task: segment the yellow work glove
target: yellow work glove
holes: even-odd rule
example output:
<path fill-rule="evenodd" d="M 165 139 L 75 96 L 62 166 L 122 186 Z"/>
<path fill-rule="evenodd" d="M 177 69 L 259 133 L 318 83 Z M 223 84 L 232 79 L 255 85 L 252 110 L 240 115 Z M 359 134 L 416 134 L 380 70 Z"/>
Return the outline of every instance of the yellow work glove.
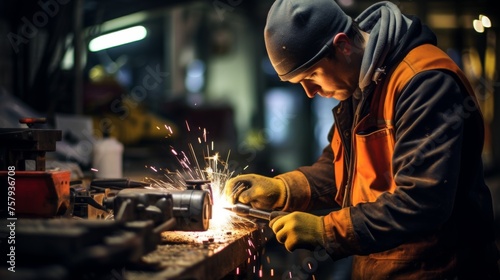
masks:
<path fill-rule="evenodd" d="M 325 245 L 324 234 L 325 236 L 323 217 L 297 211 L 283 216 L 279 216 L 270 221 L 269 225 L 272 229 L 276 236 L 277 241 L 283 244 L 287 250 L 291 252 L 296 249 L 307 249 L 313 251 L 319 246 L 324 247 Z"/>
<path fill-rule="evenodd" d="M 271 210 L 280 209 L 284 207 L 286 201 L 287 193 L 285 183 L 280 179 L 273 178 L 254 174 L 246 174 L 244 175 L 240 175 L 230 179 L 226 182 L 224 191 L 227 198 L 232 203 L 240 202 L 244 204 L 250 205 L 254 208 L 270 211 Z"/>

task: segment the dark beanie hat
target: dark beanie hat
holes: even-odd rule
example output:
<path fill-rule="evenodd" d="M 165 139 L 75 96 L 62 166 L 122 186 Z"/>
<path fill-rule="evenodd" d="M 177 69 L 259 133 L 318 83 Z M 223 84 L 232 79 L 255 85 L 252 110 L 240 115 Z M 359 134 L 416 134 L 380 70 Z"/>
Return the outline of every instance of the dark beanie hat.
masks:
<path fill-rule="evenodd" d="M 286 81 L 313 65 L 317 61 L 322 58 L 326 51 L 332 44 L 332 40 L 337 33 L 348 31 L 352 24 L 352 20 L 337 4 L 334 0 L 276 0 L 269 11 L 265 28 L 264 35 L 267 52 L 273 66 L 282 81 Z"/>

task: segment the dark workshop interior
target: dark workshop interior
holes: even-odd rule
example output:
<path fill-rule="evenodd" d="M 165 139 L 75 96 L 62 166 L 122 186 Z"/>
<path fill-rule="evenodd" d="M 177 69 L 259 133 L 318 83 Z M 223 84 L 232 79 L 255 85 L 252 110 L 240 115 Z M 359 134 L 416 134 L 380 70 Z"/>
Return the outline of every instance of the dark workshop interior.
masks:
<path fill-rule="evenodd" d="M 200 216 L 218 214 L 208 210 L 215 200 L 206 193 L 207 180 L 216 180 L 204 173 L 206 164 L 215 173 L 221 169 L 225 178 L 243 173 L 256 173 L 271 176 L 313 163 L 327 142 L 326 136 L 333 121 L 331 110 L 338 102 L 317 96 L 309 100 L 299 85 L 280 82 L 269 61 L 264 47 L 263 30 L 267 13 L 273 1 L 229 0 L 1 0 L 0 5 L 0 122 L 0 145 L 2 172 L 12 174 L 8 160 L 23 159 L 16 167 L 17 175 L 27 170 L 26 178 L 18 177 L 17 185 L 24 179 L 36 185 L 59 184 L 72 186 L 70 193 L 46 194 L 51 196 L 68 195 L 81 206 L 82 217 L 95 217 L 97 221 L 106 222 L 106 212 L 100 208 L 105 202 L 108 189 L 98 194 L 73 191 L 88 184 L 96 189 L 104 189 L 98 182 L 109 178 L 126 178 L 120 185 L 148 181 L 156 184 L 189 186 L 180 195 L 174 191 L 167 197 L 159 193 L 116 193 L 110 205 L 125 223 L 86 223 L 84 218 L 62 227 L 75 235 L 56 235 L 49 228 L 61 226 L 61 219 L 24 225 L 27 233 L 23 236 L 22 225 L 18 224 L 17 238 L 50 244 L 31 254 L 46 254 L 52 241 L 58 244 L 46 262 L 36 262 L 19 254 L 32 249 L 18 245 L 17 260 L 31 265 L 12 279 L 65 279 L 75 271 L 91 279 L 282 279 L 293 267 L 300 271 L 306 259 L 315 259 L 307 252 L 288 253 L 275 242 L 264 225 L 241 221 L 242 232 L 228 230 L 207 235 L 205 220 L 172 228 L 169 220 L 158 214 L 158 203 L 174 203 L 189 194 L 202 208 Z M 436 32 L 439 47 L 447 52 L 464 71 L 473 84 L 486 121 L 486 136 L 483 157 L 487 182 L 493 196 L 497 225 L 497 237 L 500 245 L 500 93 L 497 32 L 500 18 L 489 0 L 468 0 L 412 1 L 394 1 L 405 13 L 417 15 Z M 346 279 L 347 264 L 340 262 L 330 265 L 321 265 L 310 274 L 302 272 L 302 279 Z M 133 224 L 133 207 L 145 207 L 142 200 L 130 206 L 130 197 L 156 201 L 149 215 L 161 220 L 153 223 Z M 338 0 L 339 4 L 353 17 L 374 2 L 366 0 Z M 72 206 L 60 201 L 52 201 L 53 207 L 44 206 L 44 216 L 66 215 Z M 88 251 L 60 265 L 54 261 L 79 249 Z M 130 33 L 105 43 L 102 36 L 118 31 Z M 17 205 L 28 209 L 44 202 L 34 197 L 27 205 Z M 161 235 L 162 241 L 156 240 L 160 229 L 172 229 L 172 236 Z M 104 239 L 104 233 L 115 236 L 119 245 Z M 191 175 L 192 182 L 179 180 L 180 173 Z M 23 151 L 25 138 L 36 139 L 36 148 L 29 142 Z M 483 18 L 489 18 L 491 25 L 474 25 Z M 13 276 L 6 273 L 2 262 L 0 278 Z M 88 272 L 88 266 L 96 263 L 99 271 Z M 102 255 L 90 250 L 91 246 L 100 247 Z M 42 227 L 45 238 L 35 234 Z M 145 255 L 151 256 L 146 262 L 141 257 Z M 165 239 L 183 239 L 179 242 Z"/>

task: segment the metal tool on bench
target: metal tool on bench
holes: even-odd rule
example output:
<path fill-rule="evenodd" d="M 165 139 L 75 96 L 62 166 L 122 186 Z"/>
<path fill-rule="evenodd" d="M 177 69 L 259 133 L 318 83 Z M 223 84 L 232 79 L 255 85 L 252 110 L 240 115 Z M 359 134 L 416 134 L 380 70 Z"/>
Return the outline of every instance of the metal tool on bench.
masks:
<path fill-rule="evenodd" d="M 224 207 L 224 208 L 233 212 L 241 216 L 248 216 L 262 219 L 267 220 L 271 220 L 279 216 L 285 215 L 289 214 L 289 212 L 279 211 L 266 211 L 253 208 L 250 206 L 244 204 L 238 203 L 233 205 Z"/>
<path fill-rule="evenodd" d="M 9 272 L 5 266 L 9 262 L 0 264 L 0 279 L 24 280 L 29 279 L 50 279 L 59 280 L 82 279 L 122 279 L 111 276 L 109 272 L 119 272 L 122 266 L 141 265 L 143 256 L 155 250 L 161 241 L 161 236 L 155 229 L 152 220 L 125 222 L 110 220 L 96 220 L 65 218 L 40 219 L 21 218 L 17 220 L 15 226 L 15 273 Z M 9 220 L 0 220 L 0 236 L 9 236 Z M 151 264 L 151 269 L 155 269 L 156 264 Z"/>
<path fill-rule="evenodd" d="M 127 178 L 107 178 L 105 179 L 94 179 L 90 182 L 90 186 L 96 188 L 105 188 L 121 190 L 121 189 L 132 188 L 146 187 L 151 185 L 150 183 L 139 181 L 131 180 Z"/>
<path fill-rule="evenodd" d="M 69 185 L 71 172 L 66 170 L 45 170 L 46 152 L 56 151 L 56 142 L 62 140 L 62 134 L 60 130 L 37 128 L 37 125 L 47 122 L 45 118 L 22 118 L 19 123 L 27 124 L 28 128 L 0 128 L 0 180 L 6 185 L 9 177 L 15 179 L 15 214 L 19 217 L 52 217 L 64 213 L 69 206 Z M 2 190 L 0 198 L 7 194 L 8 186 L 0 185 Z M 34 170 L 27 170 L 27 161 L 34 161 Z M 0 210 L 0 217 L 9 216 L 3 206 Z"/>
<path fill-rule="evenodd" d="M 97 190 L 92 189 L 91 186 L 86 186 L 82 180 L 78 180 L 70 182 L 70 207 L 64 216 L 70 216 L 79 217 L 84 219 L 88 219 L 92 220 L 97 219 L 106 219 L 110 215 L 110 211 L 103 206 L 104 199 L 110 195 L 111 191 L 110 189 L 104 188 Z"/>
<path fill-rule="evenodd" d="M 204 181 L 196 180 L 194 181 L 186 181 L 187 186 L 187 190 L 163 190 L 144 188 L 126 188 L 119 191 L 112 197 L 108 197 L 104 199 L 103 203 L 106 208 L 113 210 L 116 220 L 126 221 L 139 220 L 153 220 L 160 231 L 170 230 L 193 231 L 206 231 L 209 226 L 209 221 L 212 217 L 212 210 L 213 200 L 209 181 Z"/>
<path fill-rule="evenodd" d="M 134 188 L 150 186 L 150 184 L 145 182 L 131 180 L 127 178 L 108 178 L 106 179 L 94 179 L 90 181 L 90 183 L 85 184 L 83 180 L 76 180 L 71 182 L 70 187 L 71 204 L 68 215 L 78 216 L 79 217 L 89 219 L 104 219 L 110 214 L 111 210 L 103 206 L 104 199 L 108 197 L 113 196 L 113 192 L 126 188 Z"/>

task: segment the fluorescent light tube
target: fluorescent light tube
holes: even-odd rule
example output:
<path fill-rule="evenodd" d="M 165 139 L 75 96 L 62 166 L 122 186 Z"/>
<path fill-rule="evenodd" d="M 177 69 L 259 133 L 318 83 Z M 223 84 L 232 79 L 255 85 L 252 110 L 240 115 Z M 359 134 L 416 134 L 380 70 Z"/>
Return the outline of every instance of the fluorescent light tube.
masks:
<path fill-rule="evenodd" d="M 89 51 L 95 52 L 117 46 L 141 40 L 147 36 L 147 29 L 143 26 L 135 26 L 128 28 L 124 29 L 114 32 L 99 36 L 91 40 L 89 44 Z"/>

